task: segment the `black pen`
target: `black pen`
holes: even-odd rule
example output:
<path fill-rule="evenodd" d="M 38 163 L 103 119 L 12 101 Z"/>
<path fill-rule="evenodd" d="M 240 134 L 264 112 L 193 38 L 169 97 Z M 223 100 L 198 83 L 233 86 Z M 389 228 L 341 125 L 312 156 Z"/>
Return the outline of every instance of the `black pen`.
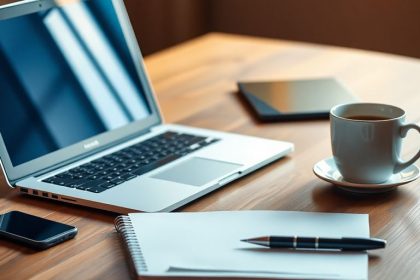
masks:
<path fill-rule="evenodd" d="M 360 251 L 376 249 L 385 248 L 386 244 L 385 240 L 374 238 L 351 238 L 347 237 L 339 238 L 307 237 L 289 236 L 263 236 L 265 237 L 260 237 L 240 240 L 242 241 L 272 248 L 304 249 L 322 249 L 350 251 Z"/>

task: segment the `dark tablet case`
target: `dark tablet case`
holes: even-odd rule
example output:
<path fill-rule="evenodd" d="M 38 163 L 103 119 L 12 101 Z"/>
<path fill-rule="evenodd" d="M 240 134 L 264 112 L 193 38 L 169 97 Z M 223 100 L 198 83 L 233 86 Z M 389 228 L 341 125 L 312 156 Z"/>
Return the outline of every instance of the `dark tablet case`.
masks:
<path fill-rule="evenodd" d="M 338 104 L 356 102 L 356 98 L 338 82 L 332 78 L 325 78 L 323 79 L 276 81 L 248 82 L 238 82 L 239 91 L 251 106 L 260 120 L 267 121 L 296 120 L 305 119 L 328 118 L 330 109 Z"/>

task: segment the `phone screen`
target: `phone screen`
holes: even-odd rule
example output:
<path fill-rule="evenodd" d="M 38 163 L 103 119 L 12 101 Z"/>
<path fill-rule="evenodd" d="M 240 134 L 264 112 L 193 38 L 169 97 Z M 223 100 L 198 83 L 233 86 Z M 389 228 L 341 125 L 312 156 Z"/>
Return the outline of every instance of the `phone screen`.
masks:
<path fill-rule="evenodd" d="M 0 216 L 0 231 L 6 232 L 36 241 L 43 241 L 50 238 L 62 233 L 70 230 L 74 228 L 74 227 L 64 224 L 52 221 L 17 211 L 12 211 Z"/>

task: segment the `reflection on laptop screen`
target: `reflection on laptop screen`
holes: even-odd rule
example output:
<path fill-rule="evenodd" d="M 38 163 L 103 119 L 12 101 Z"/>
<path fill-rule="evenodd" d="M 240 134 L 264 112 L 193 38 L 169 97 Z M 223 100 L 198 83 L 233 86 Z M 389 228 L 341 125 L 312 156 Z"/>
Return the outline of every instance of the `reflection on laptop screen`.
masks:
<path fill-rule="evenodd" d="M 133 121 L 140 120 L 151 114 L 120 26 L 111 1 L 95 1 L 70 3 L 60 8 L 52 8 L 41 12 L 0 21 L 0 131 L 13 164 L 18 165 L 90 137 L 125 125 Z"/>

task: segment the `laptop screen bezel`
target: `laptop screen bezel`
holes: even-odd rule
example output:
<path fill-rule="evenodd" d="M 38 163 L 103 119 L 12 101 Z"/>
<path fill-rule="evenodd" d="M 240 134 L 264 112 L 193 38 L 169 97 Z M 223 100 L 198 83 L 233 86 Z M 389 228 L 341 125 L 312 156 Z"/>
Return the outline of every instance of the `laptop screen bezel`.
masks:
<path fill-rule="evenodd" d="M 115 145 L 146 133 L 153 127 L 162 123 L 162 119 L 151 84 L 147 75 L 141 52 L 127 13 L 123 0 L 108 0 L 112 2 L 124 35 L 132 60 L 137 72 L 146 99 L 151 112 L 149 116 L 143 119 L 110 131 L 104 132 L 48 154 L 16 166 L 13 166 L 0 132 L 0 156 L 6 176 L 10 183 L 14 184 L 21 179 L 50 171 Z M 0 6 L 0 20 L 6 19 L 38 12 L 50 8 L 60 6 L 59 1 L 53 0 L 29 0 Z"/>

